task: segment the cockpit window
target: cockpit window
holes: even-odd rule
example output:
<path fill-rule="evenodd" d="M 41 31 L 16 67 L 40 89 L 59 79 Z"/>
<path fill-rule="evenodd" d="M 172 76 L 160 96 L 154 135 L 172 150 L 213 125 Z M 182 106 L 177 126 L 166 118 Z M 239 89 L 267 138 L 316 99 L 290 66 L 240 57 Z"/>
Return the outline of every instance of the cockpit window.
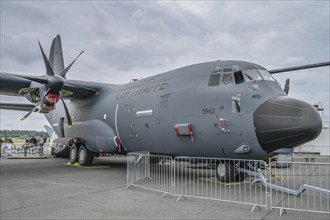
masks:
<path fill-rule="evenodd" d="M 275 80 L 267 70 L 259 69 L 258 70 L 259 72 L 262 76 L 264 80 L 266 80 L 275 81 Z"/>
<path fill-rule="evenodd" d="M 244 76 L 246 81 L 256 81 L 261 80 L 263 79 L 261 75 L 260 74 L 257 69 L 249 69 L 247 70 L 242 70 L 243 76 Z"/>
<path fill-rule="evenodd" d="M 237 71 L 239 72 L 235 72 L 234 75 L 235 80 L 236 84 L 239 84 L 244 82 L 244 78 L 241 71 Z"/>
<path fill-rule="evenodd" d="M 209 81 L 208 86 L 217 86 L 219 85 L 220 81 L 221 74 L 212 74 L 210 77 Z"/>
<path fill-rule="evenodd" d="M 228 85 L 233 84 L 233 75 L 230 73 L 226 73 L 228 74 L 222 74 L 221 83 L 221 85 Z"/>

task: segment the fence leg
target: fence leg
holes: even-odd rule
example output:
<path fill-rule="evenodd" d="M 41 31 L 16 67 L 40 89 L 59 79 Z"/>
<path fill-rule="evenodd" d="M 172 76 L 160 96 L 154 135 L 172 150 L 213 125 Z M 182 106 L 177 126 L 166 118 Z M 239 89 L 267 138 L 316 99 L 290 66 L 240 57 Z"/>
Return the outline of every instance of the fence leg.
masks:
<path fill-rule="evenodd" d="M 281 208 L 280 211 L 280 215 L 281 217 L 283 212 L 286 214 L 287 213 L 285 209 Z"/>
<path fill-rule="evenodd" d="M 184 198 L 186 201 L 187 199 L 185 196 L 181 195 L 180 195 L 176 201 L 177 202 L 182 198 Z"/>
<path fill-rule="evenodd" d="M 258 207 L 259 209 L 260 210 L 261 210 L 260 206 L 255 204 L 252 209 L 251 212 L 252 213 L 253 213 L 255 208 Z"/>
<path fill-rule="evenodd" d="M 266 208 L 268 210 L 272 210 L 272 197 L 270 193 L 268 192 L 267 191 L 267 195 Z"/>
<path fill-rule="evenodd" d="M 137 186 L 132 183 L 129 183 L 128 185 L 127 183 L 125 189 L 127 189 L 131 186 L 133 186 L 135 189 L 136 187 Z"/>
<path fill-rule="evenodd" d="M 169 197 L 175 197 L 170 193 L 166 192 L 160 197 L 163 198 L 167 195 L 171 196 Z"/>

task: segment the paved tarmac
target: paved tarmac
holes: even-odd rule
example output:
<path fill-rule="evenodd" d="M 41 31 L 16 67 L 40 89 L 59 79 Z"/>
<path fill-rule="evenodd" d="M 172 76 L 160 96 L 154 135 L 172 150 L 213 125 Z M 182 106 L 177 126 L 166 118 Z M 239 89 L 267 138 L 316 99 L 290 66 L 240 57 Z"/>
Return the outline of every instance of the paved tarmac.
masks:
<path fill-rule="evenodd" d="M 44 159 L 0 159 L 1 208 L 0 219 L 282 219 L 330 219 L 330 215 L 289 210 L 286 214 L 279 216 L 279 210 L 270 211 L 257 209 L 251 214 L 251 206 L 193 198 L 176 202 L 176 198 L 166 197 L 160 199 L 161 193 L 133 187 L 125 189 L 126 181 L 126 161 L 125 157 L 96 158 L 93 167 L 88 168 L 71 166 L 67 165 L 67 159 L 49 157 Z"/>

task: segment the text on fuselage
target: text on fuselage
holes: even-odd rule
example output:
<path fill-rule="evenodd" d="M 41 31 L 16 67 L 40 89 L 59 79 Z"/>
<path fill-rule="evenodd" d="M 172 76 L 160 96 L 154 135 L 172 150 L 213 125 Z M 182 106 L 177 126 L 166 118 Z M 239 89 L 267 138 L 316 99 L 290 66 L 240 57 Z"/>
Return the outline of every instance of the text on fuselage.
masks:
<path fill-rule="evenodd" d="M 141 95 L 150 93 L 151 92 L 161 91 L 167 89 L 168 85 L 168 83 L 170 79 L 164 79 L 155 81 L 142 85 L 141 85 L 123 90 L 116 98 L 116 99 L 120 99 L 129 97 Z"/>

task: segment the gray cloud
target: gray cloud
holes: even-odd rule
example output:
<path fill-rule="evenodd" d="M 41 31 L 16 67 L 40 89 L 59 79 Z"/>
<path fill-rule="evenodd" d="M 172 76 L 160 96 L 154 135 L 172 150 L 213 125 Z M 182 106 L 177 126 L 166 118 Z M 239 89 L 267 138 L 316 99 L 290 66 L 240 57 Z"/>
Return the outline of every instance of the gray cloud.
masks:
<path fill-rule="evenodd" d="M 273 69 L 316 62 L 330 60 L 329 7 L 329 1 L 207 1 L 159 1 L 155 2 L 127 1 L 45 1 L 1 1 L 1 71 L 39 75 L 44 74 L 45 70 L 37 43 L 38 38 L 47 52 L 54 36 L 61 33 L 65 64 L 70 63 L 81 50 L 85 51 L 68 74 L 68 78 L 122 84 L 133 78 L 140 78 L 199 62 L 230 59 L 250 61 L 260 64 L 269 69 Z M 290 96 L 312 102 L 321 101 L 329 107 L 329 67 L 292 73 L 286 73 L 274 75 L 282 85 L 288 75 L 291 79 Z M 9 128 L 23 126 L 19 123 L 7 123 L 9 116 L 17 114 L 14 118 L 20 119 L 21 114 L 1 111 L 1 126 L 5 125 Z M 36 128 L 36 123 L 31 121 L 31 127 Z"/>

